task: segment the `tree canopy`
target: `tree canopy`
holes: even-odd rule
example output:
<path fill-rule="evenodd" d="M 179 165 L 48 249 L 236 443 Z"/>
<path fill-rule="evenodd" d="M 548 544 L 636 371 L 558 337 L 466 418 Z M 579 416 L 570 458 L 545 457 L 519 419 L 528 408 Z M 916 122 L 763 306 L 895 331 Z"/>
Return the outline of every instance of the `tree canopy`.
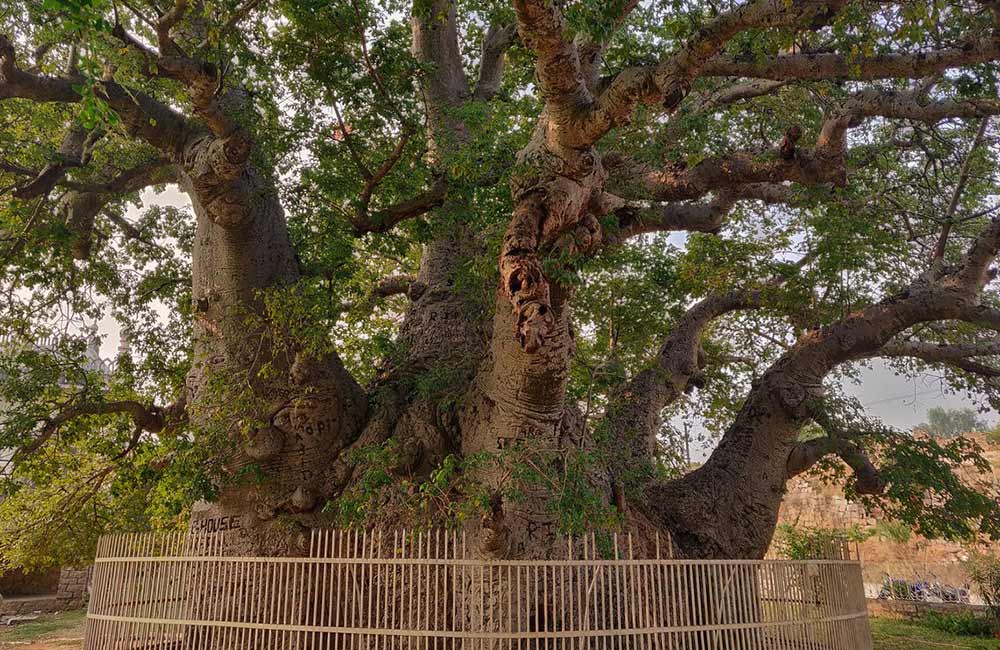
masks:
<path fill-rule="evenodd" d="M 980 451 L 967 440 L 920 440 L 880 425 L 836 390 L 874 358 L 886 358 L 899 373 L 933 372 L 986 408 L 1000 406 L 1000 313 L 993 266 L 1000 244 L 997 196 L 1000 5 L 974 0 L 687 0 L 617 1 L 487 0 L 0 0 L 0 379 L 0 449 L 8 450 L 0 480 L 0 564 L 28 565 L 86 557 L 101 531 L 187 526 L 196 501 L 264 525 L 325 515 L 352 523 L 412 522 L 480 526 L 490 552 L 526 552 L 525 531 L 647 524 L 673 532 L 681 553 L 720 557 L 760 555 L 771 538 L 784 481 L 802 471 L 824 471 L 848 483 L 848 494 L 933 536 L 1000 536 L 997 497 L 966 485 L 952 470 L 964 462 L 986 469 Z M 719 444 L 709 461 L 692 472 L 657 436 L 670 418 L 701 419 Z M 81 333 L 113 318 L 128 343 L 106 374 L 88 367 Z M 142 202 L 169 187 L 189 195 L 190 210 Z"/>
<path fill-rule="evenodd" d="M 976 410 L 971 408 L 951 409 L 946 409 L 942 407 L 933 407 L 927 411 L 927 421 L 918 425 L 916 428 L 934 436 L 945 438 L 957 437 L 967 433 L 987 430 L 988 425 L 987 421 L 980 417 Z"/>

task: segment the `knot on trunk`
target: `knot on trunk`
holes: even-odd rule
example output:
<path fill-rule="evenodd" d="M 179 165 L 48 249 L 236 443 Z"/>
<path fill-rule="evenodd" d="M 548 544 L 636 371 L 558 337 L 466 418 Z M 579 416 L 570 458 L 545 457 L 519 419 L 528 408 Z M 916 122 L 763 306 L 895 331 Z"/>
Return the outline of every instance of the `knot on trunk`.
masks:
<path fill-rule="evenodd" d="M 552 322 L 550 309 L 548 305 L 540 302 L 530 302 L 516 309 L 518 318 L 516 335 L 521 346 L 526 352 L 531 353 L 537 352 L 542 346 L 544 339 L 550 330 Z"/>
<path fill-rule="evenodd" d="M 489 556 L 497 558 L 508 557 L 511 546 L 511 532 L 505 521 L 502 496 L 498 491 L 491 496 L 490 513 L 484 516 L 482 521 L 483 533 L 481 544 L 482 551 Z"/>
<path fill-rule="evenodd" d="M 227 138 L 205 138 L 197 140 L 193 146 L 194 152 L 186 157 L 189 176 L 206 212 L 213 222 L 227 229 L 245 225 L 253 211 L 251 202 L 262 184 L 261 179 L 255 177 L 247 164 L 251 150 L 251 141 L 245 130 L 237 129 Z"/>
<path fill-rule="evenodd" d="M 312 491 L 302 486 L 298 486 L 289 499 L 289 506 L 292 511 L 299 513 L 311 511 L 316 505 L 318 498 Z"/>
<path fill-rule="evenodd" d="M 270 459 L 276 456 L 282 451 L 284 444 L 284 435 L 280 430 L 273 426 L 268 426 L 254 431 L 248 436 L 243 448 L 247 456 L 256 461 L 261 461 Z"/>

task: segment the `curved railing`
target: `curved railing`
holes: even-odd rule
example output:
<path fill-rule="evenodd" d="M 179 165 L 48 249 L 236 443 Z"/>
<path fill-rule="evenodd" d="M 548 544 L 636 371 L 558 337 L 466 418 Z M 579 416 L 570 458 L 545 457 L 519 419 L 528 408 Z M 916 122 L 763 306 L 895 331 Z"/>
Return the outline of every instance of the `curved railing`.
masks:
<path fill-rule="evenodd" d="M 462 536 L 451 532 L 374 534 L 349 531 L 314 531 L 307 557 L 242 557 L 223 554 L 223 535 L 145 535 L 108 537 L 101 542 L 95 567 L 85 648 L 89 650 L 128 648 L 350 648 L 577 649 L 590 648 L 720 650 L 868 650 L 872 648 L 859 563 L 848 560 L 782 561 L 695 561 L 660 558 L 656 550 L 649 559 L 636 559 L 630 538 L 566 540 L 564 559 L 512 561 L 472 559 Z"/>

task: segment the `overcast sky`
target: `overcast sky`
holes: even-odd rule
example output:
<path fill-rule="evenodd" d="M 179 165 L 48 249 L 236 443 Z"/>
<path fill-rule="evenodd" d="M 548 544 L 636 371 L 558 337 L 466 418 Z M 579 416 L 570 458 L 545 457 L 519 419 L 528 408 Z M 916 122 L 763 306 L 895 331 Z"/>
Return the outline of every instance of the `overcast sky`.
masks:
<path fill-rule="evenodd" d="M 887 424 L 904 430 L 924 421 L 927 410 L 936 406 L 947 408 L 974 408 L 978 406 L 963 395 L 948 394 L 937 377 L 933 375 L 924 375 L 913 380 L 896 375 L 881 362 L 875 361 L 872 369 L 863 371 L 861 385 L 845 385 L 845 391 L 859 399 L 870 415 L 878 416 Z M 981 416 L 992 424 L 996 422 L 996 413 L 991 410 Z"/>

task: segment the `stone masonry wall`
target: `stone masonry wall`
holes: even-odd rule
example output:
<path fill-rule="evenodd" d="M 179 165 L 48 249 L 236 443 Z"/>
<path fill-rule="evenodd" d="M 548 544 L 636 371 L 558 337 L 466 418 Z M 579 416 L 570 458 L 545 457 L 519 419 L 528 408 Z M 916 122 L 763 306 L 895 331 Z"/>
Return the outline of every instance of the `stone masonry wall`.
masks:
<path fill-rule="evenodd" d="M 886 574 L 896 579 L 925 580 L 958 586 L 971 582 L 964 564 L 969 554 L 961 544 L 937 540 L 928 540 L 912 534 L 907 542 L 901 542 L 877 535 L 860 544 L 860 551 L 865 581 L 871 595 L 877 592 Z M 847 501 L 840 486 L 827 484 L 820 479 L 799 477 L 789 482 L 788 489 L 779 514 L 779 522 L 803 528 L 848 529 L 856 526 L 864 530 L 878 530 L 879 516 L 868 516 L 861 506 Z M 983 487 L 995 489 L 1000 486 L 1000 447 L 983 434 L 967 434 L 978 441 L 993 468 L 993 475 L 979 479 L 971 469 L 964 473 L 968 480 L 983 481 Z"/>
<path fill-rule="evenodd" d="M 80 569 L 63 568 L 61 572 L 56 597 L 64 609 L 73 609 L 83 607 L 88 597 L 90 580 L 92 573 L 92 567 Z"/>

